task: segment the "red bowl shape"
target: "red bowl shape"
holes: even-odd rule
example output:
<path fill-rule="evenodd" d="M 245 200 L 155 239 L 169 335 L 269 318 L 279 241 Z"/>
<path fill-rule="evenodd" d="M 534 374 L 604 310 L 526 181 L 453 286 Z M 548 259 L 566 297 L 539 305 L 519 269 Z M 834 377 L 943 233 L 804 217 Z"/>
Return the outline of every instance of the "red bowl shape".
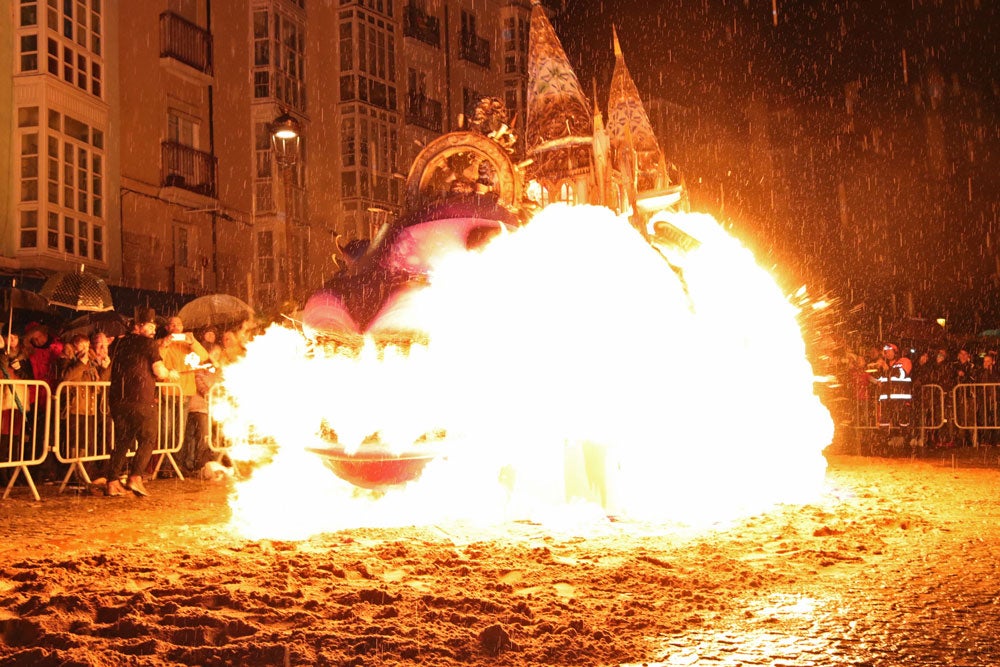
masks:
<path fill-rule="evenodd" d="M 367 489 L 380 490 L 403 485 L 419 478 L 427 464 L 437 456 L 435 452 L 410 450 L 397 455 L 382 445 L 366 444 L 361 446 L 357 452 L 349 454 L 341 447 L 334 446 L 326 448 L 309 448 L 310 451 L 320 456 L 326 466 L 342 479 L 356 486 Z"/>

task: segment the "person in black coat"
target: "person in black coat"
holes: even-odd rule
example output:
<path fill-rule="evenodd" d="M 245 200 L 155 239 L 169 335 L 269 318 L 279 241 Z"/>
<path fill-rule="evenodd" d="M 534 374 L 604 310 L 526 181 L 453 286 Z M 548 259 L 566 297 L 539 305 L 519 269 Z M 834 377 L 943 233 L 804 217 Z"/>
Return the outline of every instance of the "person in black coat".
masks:
<path fill-rule="evenodd" d="M 107 465 L 105 496 L 120 496 L 130 491 L 138 496 L 149 496 L 141 477 L 148 465 L 158 439 L 157 381 L 178 381 L 178 373 L 167 369 L 161 357 L 162 339 L 155 339 L 156 330 L 155 313 L 152 309 L 143 309 L 137 316 L 131 333 L 116 342 L 113 352 L 108 400 L 115 431 L 114 447 Z M 133 443 L 137 443 L 136 454 L 128 464 L 127 455 Z M 124 488 L 120 479 L 128 473 Z"/>

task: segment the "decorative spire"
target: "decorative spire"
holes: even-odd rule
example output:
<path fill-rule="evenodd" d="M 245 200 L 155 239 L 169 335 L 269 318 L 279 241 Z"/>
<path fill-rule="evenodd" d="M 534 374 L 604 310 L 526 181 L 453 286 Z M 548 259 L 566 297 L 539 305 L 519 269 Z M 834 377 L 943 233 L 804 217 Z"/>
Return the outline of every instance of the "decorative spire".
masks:
<path fill-rule="evenodd" d="M 592 118 L 590 106 L 557 36 L 539 1 L 534 1 L 531 10 L 528 67 L 526 146 L 529 153 L 547 143 L 570 138 L 592 137 Z"/>
<path fill-rule="evenodd" d="M 613 38 L 616 61 L 612 77 L 608 108 L 608 128 L 612 149 L 615 155 L 627 150 L 634 150 L 638 164 L 636 165 L 640 190 L 656 186 L 657 177 L 663 158 L 650 122 L 639 96 L 638 91 L 626 65 L 616 31 L 613 27 Z M 641 181 L 653 181 L 645 184 Z"/>
<path fill-rule="evenodd" d="M 611 184 L 611 166 L 610 157 L 611 153 L 608 133 L 605 128 L 602 115 L 597 103 L 597 86 L 596 77 L 592 81 L 592 95 L 594 100 L 593 111 L 593 123 L 594 127 L 593 140 L 594 168 L 593 177 L 593 195 L 589 203 L 596 204 L 608 204 Z"/>
<path fill-rule="evenodd" d="M 593 113 L 595 132 L 599 125 L 602 130 L 604 126 L 602 113 L 597 103 L 597 84 L 596 77 L 592 79 Z"/>

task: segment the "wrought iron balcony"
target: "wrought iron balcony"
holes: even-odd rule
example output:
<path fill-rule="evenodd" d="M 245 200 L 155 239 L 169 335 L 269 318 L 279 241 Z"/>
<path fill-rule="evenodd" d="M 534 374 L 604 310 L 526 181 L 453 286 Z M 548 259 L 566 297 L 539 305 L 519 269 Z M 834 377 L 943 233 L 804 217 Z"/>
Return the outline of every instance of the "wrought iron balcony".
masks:
<path fill-rule="evenodd" d="M 217 194 L 216 176 L 217 168 L 217 157 L 176 142 L 162 142 L 161 147 L 161 175 L 163 187 L 176 187 L 208 197 L 216 198 Z"/>
<path fill-rule="evenodd" d="M 208 31 L 176 14 L 168 11 L 160 14 L 160 58 L 172 58 L 205 74 L 212 75 L 212 35 Z"/>
<path fill-rule="evenodd" d="M 403 32 L 405 37 L 412 37 L 432 46 L 440 47 L 440 23 L 438 18 L 428 14 L 418 7 L 409 3 L 404 9 L 403 20 Z"/>
<path fill-rule="evenodd" d="M 473 33 L 464 31 L 460 34 L 460 46 L 459 57 L 464 60 L 471 62 L 484 68 L 489 69 L 490 65 L 490 41 Z"/>
<path fill-rule="evenodd" d="M 420 94 L 409 94 L 407 100 L 406 113 L 405 117 L 407 123 L 438 133 L 442 132 L 442 103 Z"/>

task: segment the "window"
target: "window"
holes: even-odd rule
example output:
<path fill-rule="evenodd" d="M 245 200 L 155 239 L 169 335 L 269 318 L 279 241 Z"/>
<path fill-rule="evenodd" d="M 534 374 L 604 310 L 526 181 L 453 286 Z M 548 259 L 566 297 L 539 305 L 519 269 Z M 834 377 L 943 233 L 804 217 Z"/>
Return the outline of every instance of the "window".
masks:
<path fill-rule="evenodd" d="M 20 39 L 20 72 L 32 72 L 38 70 L 38 38 L 37 34 L 29 34 L 27 35 L 22 35 Z"/>
<path fill-rule="evenodd" d="M 340 58 L 340 71 L 343 72 L 351 71 L 353 67 L 353 49 L 352 24 L 348 20 L 340 24 L 340 38 L 339 42 Z"/>
<path fill-rule="evenodd" d="M 370 199 L 381 205 L 396 205 L 401 197 L 400 182 L 394 175 L 399 171 L 399 148 L 398 118 L 393 114 L 374 109 L 362 109 L 359 117 L 343 117 L 341 125 L 341 163 L 344 167 L 341 173 L 341 197 L 345 199 L 355 198 Z"/>
<path fill-rule="evenodd" d="M 341 127 L 341 165 L 345 167 L 354 166 L 356 153 L 355 134 L 355 118 L 348 117 L 343 119 Z"/>
<path fill-rule="evenodd" d="M 502 35 L 504 47 L 504 51 L 515 51 L 516 40 L 515 23 L 516 19 L 513 17 L 508 17 L 505 22 L 505 26 Z"/>
<path fill-rule="evenodd" d="M 177 267 L 186 268 L 191 268 L 191 252 L 190 243 L 191 231 L 187 226 L 181 225 L 174 226 L 174 262 Z"/>
<path fill-rule="evenodd" d="M 272 172 L 272 152 L 270 128 L 268 123 L 256 123 L 255 128 L 255 154 L 256 170 L 254 188 L 254 205 L 257 213 L 275 212 L 276 208 L 273 191 Z"/>
<path fill-rule="evenodd" d="M 461 16 L 461 31 L 463 36 L 468 35 L 476 35 L 476 16 L 462 9 Z"/>
<path fill-rule="evenodd" d="M 21 0 L 20 15 L 20 27 L 37 26 L 37 14 L 38 10 L 36 0 Z"/>
<path fill-rule="evenodd" d="M 254 65 L 253 78 L 255 99 L 272 98 L 300 112 L 305 110 L 305 92 L 303 62 L 304 56 L 305 27 L 302 21 L 286 13 L 264 9 L 253 12 L 253 55 Z"/>
<path fill-rule="evenodd" d="M 183 113 L 172 109 L 168 111 L 168 131 L 167 135 L 168 141 L 197 149 L 198 147 L 198 138 L 199 124 Z"/>
<path fill-rule="evenodd" d="M 574 185 L 569 182 L 563 182 L 560 186 L 558 201 L 570 204 L 576 204 L 576 193 Z"/>
<path fill-rule="evenodd" d="M 506 88 L 504 93 L 505 97 L 505 104 L 510 115 L 514 116 L 518 108 L 517 101 L 518 103 L 516 88 Z"/>
<path fill-rule="evenodd" d="M 39 165 L 39 135 L 37 131 L 21 133 L 20 168 L 20 202 L 37 202 L 39 193 L 38 173 Z"/>
<path fill-rule="evenodd" d="M 275 276 L 274 240 L 272 231 L 259 231 L 257 235 L 257 282 L 264 284 L 270 284 L 274 282 Z"/>
<path fill-rule="evenodd" d="M 38 225 L 38 211 L 35 209 L 21 210 L 20 221 L 20 236 L 19 240 L 21 248 L 35 248 L 38 244 L 38 236 L 39 232 Z"/>
<path fill-rule="evenodd" d="M 341 172 L 341 196 L 344 198 L 352 198 L 357 197 L 357 175 L 355 171 L 351 170 L 345 170 Z"/>
<path fill-rule="evenodd" d="M 34 248 L 38 246 L 39 232 L 39 207 L 38 203 L 39 181 L 38 173 L 39 163 L 39 107 L 22 107 L 17 110 L 17 123 L 21 149 L 20 156 L 20 191 L 18 207 L 19 243 L 21 248 Z"/>
<path fill-rule="evenodd" d="M 55 109 L 48 110 L 46 128 L 40 128 L 40 116 L 38 107 L 18 108 L 18 137 L 20 152 L 18 219 L 20 228 L 18 237 L 20 249 L 40 249 L 43 241 L 46 250 L 104 262 L 103 177 L 103 132 Z"/>
<path fill-rule="evenodd" d="M 64 0 L 60 3 L 49 0 L 47 9 L 46 54 L 46 71 L 68 83 L 96 97 L 102 97 L 103 60 L 102 55 L 102 0 Z M 41 38 L 39 34 L 23 35 L 20 41 L 21 71 L 33 71 L 38 69 Z M 24 11 L 25 3 L 22 3 L 22 26 L 25 18 Z"/>
<path fill-rule="evenodd" d="M 253 15 L 254 59 L 254 63 L 255 67 L 267 67 L 270 63 L 270 43 L 268 39 L 269 33 L 268 27 L 269 23 L 269 16 L 267 11 L 255 11 Z"/>
<path fill-rule="evenodd" d="M 398 102 L 395 84 L 397 75 L 394 25 L 357 12 L 357 23 L 350 16 L 340 25 L 340 57 L 341 71 L 347 71 L 355 67 L 363 75 L 348 79 L 346 75 L 341 77 L 341 101 L 357 99 L 388 110 L 396 110 Z M 356 45 L 351 41 L 352 30 L 356 35 Z"/>

